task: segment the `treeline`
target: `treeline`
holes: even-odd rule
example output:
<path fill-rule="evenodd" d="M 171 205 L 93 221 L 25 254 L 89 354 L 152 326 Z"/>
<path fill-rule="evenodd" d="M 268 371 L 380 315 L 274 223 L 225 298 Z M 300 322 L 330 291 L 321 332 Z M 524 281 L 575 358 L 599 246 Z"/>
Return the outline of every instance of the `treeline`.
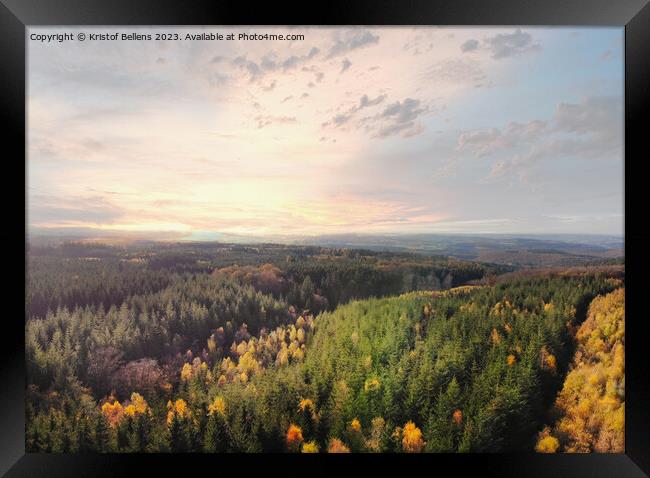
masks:
<path fill-rule="evenodd" d="M 29 381 L 42 389 L 65 390 L 68 383 L 79 379 L 85 384 L 92 384 L 99 394 L 106 392 L 115 373 L 139 376 L 164 376 L 157 362 L 169 363 L 175 375 L 179 355 L 188 351 L 199 353 L 206 347 L 206 339 L 216 332 L 222 347 L 250 331 L 257 336 L 263 328 L 271 329 L 287 323 L 291 318 L 289 307 L 286 303 L 247 287 L 228 280 L 201 275 L 175 281 L 173 285 L 153 294 L 131 296 L 118 307 L 88 306 L 73 309 L 61 308 L 41 319 L 31 319 L 26 326 L 26 350 Z"/>
<path fill-rule="evenodd" d="M 48 311 L 55 311 L 58 307 L 72 309 L 76 306 L 95 305 L 102 305 L 106 308 L 115 305 L 119 305 L 132 295 L 148 294 L 165 288 L 177 278 L 175 274 L 164 270 L 153 270 L 143 266 L 141 261 L 130 262 L 116 258 L 89 258 L 69 257 L 63 258 L 47 256 L 31 256 L 28 260 L 26 298 L 26 307 L 29 317 L 45 317 Z"/>
<path fill-rule="evenodd" d="M 335 308 L 354 299 L 395 295 L 414 290 L 435 290 L 446 289 L 502 271 L 495 266 L 437 258 L 421 258 L 418 262 L 409 257 L 382 259 L 376 257 L 334 258 L 330 256 L 320 256 L 298 260 L 290 260 L 282 267 L 266 264 L 258 267 L 234 265 L 217 269 L 212 273 L 217 276 L 225 276 L 254 287 L 266 293 L 285 298 L 290 303 L 317 313 Z"/>
<path fill-rule="evenodd" d="M 50 311 L 65 307 L 71 310 L 78 306 L 119 306 L 131 296 L 151 294 L 189 276 L 214 274 L 227 276 L 297 307 L 308 308 L 316 312 L 333 308 L 352 299 L 396 294 L 411 290 L 448 288 L 505 271 L 503 267 L 454 260 L 442 257 L 424 257 L 408 254 L 296 246 L 266 245 L 252 246 L 213 244 L 138 244 L 118 247 L 100 244 L 67 242 L 59 245 L 30 247 L 27 265 L 26 305 L 28 317 L 44 317 Z"/>
<path fill-rule="evenodd" d="M 213 275 L 193 275 L 149 295 L 130 297 L 120 308 L 84 307 L 71 312 L 63 309 L 27 324 L 29 371 L 27 446 L 28 451 L 176 451 L 243 452 L 274 451 L 330 452 L 509 451 L 532 449 L 570 361 L 571 330 L 592 298 L 620 287 L 620 281 L 604 274 L 521 278 L 486 287 L 471 287 L 443 292 L 415 292 L 396 297 L 355 301 L 314 318 L 309 312 L 292 307 L 283 293 L 259 290 L 274 283 L 270 276 L 298 284 L 300 267 L 291 273 L 265 265 L 238 276 L 234 269 Z M 319 276 L 306 274 L 297 293 L 303 301 L 309 294 L 302 289 L 308 276 L 316 295 L 328 298 L 324 281 L 331 269 Z M 268 277 L 254 277 L 261 272 L 271 273 Z"/>
<path fill-rule="evenodd" d="M 537 451 L 546 453 L 559 452 L 581 453 L 596 452 L 624 453 L 625 432 L 625 289 L 621 288 L 604 296 L 599 296 L 591 303 L 587 320 L 581 325 L 576 334 L 577 348 L 570 371 L 557 398 L 553 412 L 556 419 L 554 427 L 545 427 L 541 433 L 536 447 Z"/>

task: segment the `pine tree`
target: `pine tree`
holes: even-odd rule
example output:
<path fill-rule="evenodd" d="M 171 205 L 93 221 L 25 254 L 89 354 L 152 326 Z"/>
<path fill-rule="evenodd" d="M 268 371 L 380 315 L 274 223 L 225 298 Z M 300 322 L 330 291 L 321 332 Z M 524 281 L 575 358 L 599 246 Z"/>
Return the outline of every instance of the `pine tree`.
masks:
<path fill-rule="evenodd" d="M 217 412 L 209 415 L 206 426 L 203 443 L 203 451 L 209 453 L 222 453 L 228 451 L 230 440 L 227 423 L 223 414 Z"/>

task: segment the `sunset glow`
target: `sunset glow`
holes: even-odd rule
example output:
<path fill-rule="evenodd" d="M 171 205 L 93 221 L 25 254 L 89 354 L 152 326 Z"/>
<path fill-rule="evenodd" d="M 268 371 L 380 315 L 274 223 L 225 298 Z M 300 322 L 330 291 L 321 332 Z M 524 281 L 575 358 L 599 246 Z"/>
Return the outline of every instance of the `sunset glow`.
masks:
<path fill-rule="evenodd" d="M 353 29 L 290 28 L 305 35 L 305 41 L 229 41 L 28 43 L 28 225 L 32 233 L 127 233 L 153 238 L 194 238 L 205 234 L 274 235 L 305 235 L 347 233 L 478 232 L 512 232 L 622 233 L 623 203 L 622 29 L 357 28 Z M 285 32 L 289 29 L 259 28 L 246 31 Z M 101 27 L 97 31 L 141 31 Z M 205 31 L 239 32 L 233 27 Z M 174 30 L 200 32 L 200 28 Z"/>

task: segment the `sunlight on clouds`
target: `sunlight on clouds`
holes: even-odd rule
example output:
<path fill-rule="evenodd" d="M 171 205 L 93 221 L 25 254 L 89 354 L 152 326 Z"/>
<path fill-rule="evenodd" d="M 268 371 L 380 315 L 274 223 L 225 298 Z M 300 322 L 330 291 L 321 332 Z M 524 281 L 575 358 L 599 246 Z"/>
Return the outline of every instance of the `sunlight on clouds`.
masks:
<path fill-rule="evenodd" d="M 405 232 L 464 228 L 509 227 L 516 223 L 472 222 L 477 214 L 489 218 L 518 214 L 524 209 L 549 219 L 557 210 L 540 211 L 538 205 L 552 185 L 527 185 L 521 178 L 533 177 L 527 168 L 551 163 L 551 151 L 579 158 L 593 156 L 584 132 L 590 123 L 582 112 L 598 111 L 598 122 L 593 128 L 607 126 L 610 162 L 590 171 L 593 187 L 600 187 L 615 166 L 620 139 L 611 105 L 617 105 L 615 96 L 567 97 L 562 88 L 572 82 L 571 72 L 555 71 L 558 94 L 552 101 L 559 107 L 556 120 L 570 138 L 557 145 L 536 130 L 523 135 L 516 126 L 552 124 L 553 119 L 531 108 L 526 118 L 513 117 L 507 122 L 493 122 L 489 128 L 468 128 L 465 123 L 501 111 L 473 113 L 481 107 L 477 99 L 503 96 L 503 110 L 512 109 L 510 73 L 525 62 L 543 62 L 556 53 L 551 29 L 366 28 L 352 29 L 292 28 L 305 34 L 305 42 L 89 42 L 66 45 L 29 43 L 28 140 L 29 226 L 34 229 L 88 227 L 103 231 L 150 232 L 260 234 L 321 234 L 333 232 Z M 501 181 L 506 179 L 527 192 L 515 198 L 505 195 Z M 566 175 L 559 174 L 553 198 L 572 197 L 560 187 Z M 608 187 L 607 194 L 622 194 L 619 188 Z M 590 197 L 591 191 L 585 186 L 580 200 Z M 612 68 L 610 60 L 598 68 Z M 539 178 L 552 174 L 549 167 Z M 195 32 L 201 27 L 179 29 Z"/>

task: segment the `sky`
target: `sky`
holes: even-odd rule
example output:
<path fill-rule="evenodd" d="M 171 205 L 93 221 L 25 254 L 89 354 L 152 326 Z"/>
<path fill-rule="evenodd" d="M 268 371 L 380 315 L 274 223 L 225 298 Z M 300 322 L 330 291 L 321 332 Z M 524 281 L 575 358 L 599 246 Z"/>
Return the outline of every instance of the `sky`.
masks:
<path fill-rule="evenodd" d="M 344 28 L 286 27 L 212 28 L 30 27 L 28 34 L 74 33 L 194 33 L 304 34 L 303 40 L 53 41 L 28 40 L 27 223 L 31 234 L 129 235 L 154 239 L 216 239 L 230 235 L 258 236 L 357 233 L 380 234 L 410 233 L 623 234 L 623 28 L 500 28 L 366 27 Z"/>

